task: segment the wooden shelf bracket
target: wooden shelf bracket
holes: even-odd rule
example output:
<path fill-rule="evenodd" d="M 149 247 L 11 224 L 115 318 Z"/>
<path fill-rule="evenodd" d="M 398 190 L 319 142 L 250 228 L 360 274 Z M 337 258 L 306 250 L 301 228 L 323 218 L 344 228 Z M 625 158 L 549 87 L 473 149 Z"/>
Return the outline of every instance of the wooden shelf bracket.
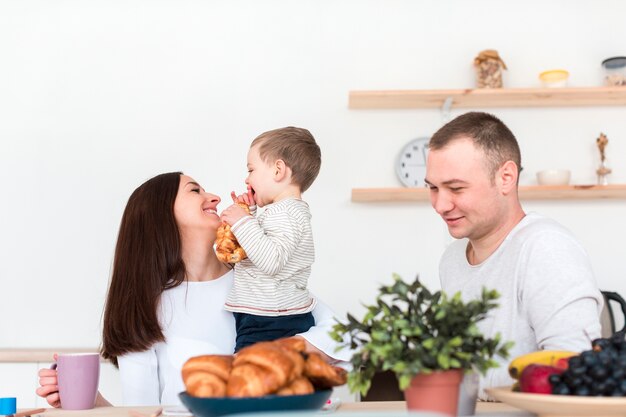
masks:
<path fill-rule="evenodd" d="M 450 115 L 452 107 L 453 101 L 453 97 L 451 96 L 447 96 L 449 97 L 446 97 L 442 106 L 442 125 L 444 125 L 450 121 Z"/>

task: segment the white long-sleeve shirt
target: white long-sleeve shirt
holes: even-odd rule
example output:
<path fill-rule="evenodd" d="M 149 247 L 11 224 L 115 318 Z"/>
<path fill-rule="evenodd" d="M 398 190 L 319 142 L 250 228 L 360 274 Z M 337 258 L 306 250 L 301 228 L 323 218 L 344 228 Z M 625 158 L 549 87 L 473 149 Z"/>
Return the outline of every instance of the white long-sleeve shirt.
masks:
<path fill-rule="evenodd" d="M 224 302 L 233 284 L 233 271 L 215 280 L 200 282 L 185 282 L 179 286 L 163 292 L 160 305 L 159 318 L 166 341 L 157 343 L 148 350 L 136 353 L 128 353 L 118 358 L 124 405 L 143 405 L 176 405 L 181 404 L 177 394 L 185 390 L 181 375 L 182 366 L 189 357 L 206 354 L 231 354 L 234 350 L 236 334 L 234 316 L 223 308 Z M 351 353 L 348 349 L 335 353 L 336 344 L 328 334 L 335 322 L 332 311 L 321 301 L 313 311 L 316 325 L 302 335 L 310 343 L 328 355 L 339 360 L 348 361 Z"/>
<path fill-rule="evenodd" d="M 232 226 L 231 230 L 246 253 L 248 257 L 235 265 L 235 282 L 233 288 L 226 301 L 225 308 L 230 311 L 263 316 L 281 316 L 306 313 L 313 310 L 316 302 L 307 289 L 307 285 L 315 255 L 310 211 L 307 203 L 299 199 L 289 198 L 266 206 L 265 211 L 257 217 L 249 216 L 243 218 Z"/>
<path fill-rule="evenodd" d="M 509 359 L 525 353 L 540 350 L 564 350 L 579 351 L 590 349 L 590 341 L 600 336 L 599 315 L 603 305 L 602 296 L 596 284 L 587 254 L 570 232 L 554 221 L 534 213 L 529 213 L 509 234 L 497 250 L 487 259 L 479 265 L 470 265 L 466 257 L 467 239 L 452 242 L 440 261 L 440 278 L 443 291 L 451 295 L 460 291 L 464 300 L 479 299 L 483 287 L 500 292 L 499 307 L 477 325 L 486 337 L 494 337 L 499 331 L 503 341 L 515 341 L 508 360 L 496 358 L 501 367 L 489 371 L 480 381 L 479 399 L 489 399 L 483 388 L 510 385 L 514 382 L 507 373 Z"/>

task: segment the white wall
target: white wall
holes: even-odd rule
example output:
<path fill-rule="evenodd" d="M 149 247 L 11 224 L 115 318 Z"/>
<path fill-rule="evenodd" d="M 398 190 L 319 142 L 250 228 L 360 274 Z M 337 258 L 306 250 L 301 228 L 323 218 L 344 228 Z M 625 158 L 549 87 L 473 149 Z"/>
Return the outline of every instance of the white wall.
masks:
<path fill-rule="evenodd" d="M 472 58 L 482 49 L 497 48 L 509 68 L 504 81 L 508 87 L 537 86 L 537 73 L 550 68 L 568 68 L 573 86 L 601 85 L 601 60 L 626 54 L 625 1 L 429 1 L 425 0 L 175 1 L 3 0 L 0 4 L 0 171 L 3 187 L 0 211 L 0 348 L 46 346 L 98 346 L 102 310 L 118 224 L 128 196 L 144 180 L 163 171 L 182 170 L 196 178 L 206 189 L 226 197 L 231 189 L 243 190 L 245 156 L 250 140 L 265 130 L 290 125 L 309 127 L 322 147 L 323 165 L 320 176 L 306 196 L 313 210 L 317 255 L 310 287 L 342 315 L 348 310 L 361 314 L 360 301 L 371 301 L 375 288 L 395 271 L 409 278 L 419 273 L 430 287 L 438 287 L 437 262 L 449 239 L 443 223 L 427 204 L 351 204 L 351 187 L 398 186 L 392 163 L 402 145 L 414 137 L 432 134 L 441 124 L 440 110 L 348 110 L 348 90 L 468 88 L 473 86 Z M 492 109 L 517 134 L 523 154 L 522 184 L 533 184 L 535 171 L 552 166 L 572 169 L 574 183 L 593 183 L 598 160 L 595 139 L 603 131 L 610 140 L 607 152 L 613 183 L 626 183 L 626 107 Z M 626 270 L 622 241 L 626 226 L 624 201 L 563 201 L 526 204 L 526 208 L 552 216 L 573 230 L 589 251 L 601 287 L 626 294 Z"/>

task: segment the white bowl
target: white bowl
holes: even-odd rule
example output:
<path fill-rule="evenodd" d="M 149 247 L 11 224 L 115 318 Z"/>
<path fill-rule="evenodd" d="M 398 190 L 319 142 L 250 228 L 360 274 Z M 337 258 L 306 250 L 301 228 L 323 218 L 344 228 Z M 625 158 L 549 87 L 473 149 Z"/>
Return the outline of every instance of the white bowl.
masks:
<path fill-rule="evenodd" d="M 541 185 L 565 185 L 569 184 L 571 174 L 569 170 L 559 169 L 550 169 L 537 172 L 537 182 Z"/>

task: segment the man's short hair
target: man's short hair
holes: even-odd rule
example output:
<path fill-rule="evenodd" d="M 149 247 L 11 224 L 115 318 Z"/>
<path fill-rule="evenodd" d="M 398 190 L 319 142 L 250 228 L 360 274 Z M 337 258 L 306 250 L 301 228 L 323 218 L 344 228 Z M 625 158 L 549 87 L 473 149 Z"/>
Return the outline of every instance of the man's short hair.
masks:
<path fill-rule="evenodd" d="M 519 173 L 522 169 L 521 162 L 521 154 L 517 140 L 508 127 L 494 115 L 482 112 L 469 112 L 454 119 L 439 129 L 432 137 L 429 142 L 429 150 L 441 150 L 456 140 L 467 138 L 471 139 L 475 145 L 485 153 L 487 166 L 493 180 L 498 169 L 506 162 L 510 160 L 516 164 Z"/>
<path fill-rule="evenodd" d="M 281 158 L 292 171 L 292 182 L 300 187 L 301 192 L 306 191 L 317 177 L 321 166 L 321 151 L 314 138 L 310 132 L 306 129 L 294 127 L 290 126 L 273 130 L 263 133 L 253 140 L 251 147 L 259 145 L 259 155 L 264 162 L 273 162 Z"/>

